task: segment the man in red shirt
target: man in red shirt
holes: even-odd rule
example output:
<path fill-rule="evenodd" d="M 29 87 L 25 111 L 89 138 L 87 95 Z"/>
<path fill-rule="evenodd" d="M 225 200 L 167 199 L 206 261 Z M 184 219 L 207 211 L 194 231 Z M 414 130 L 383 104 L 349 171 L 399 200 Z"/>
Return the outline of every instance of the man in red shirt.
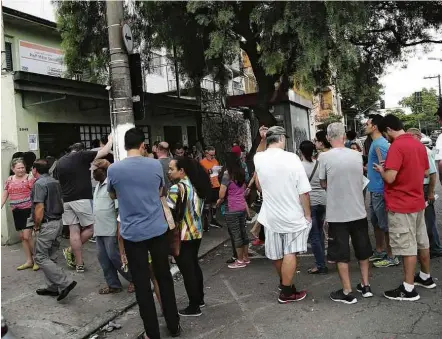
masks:
<path fill-rule="evenodd" d="M 429 242 L 426 230 L 424 214 L 425 204 L 422 182 L 423 178 L 429 176 L 429 165 L 427 153 L 425 147 L 410 134 L 405 133 L 402 122 L 395 116 L 390 114 L 384 117 L 378 128 L 391 143 L 384 165 L 374 164 L 375 170 L 379 172 L 385 182 L 384 193 L 389 225 L 390 243 L 393 255 L 403 256 L 404 274 L 404 282 L 396 289 L 384 292 L 384 296 L 389 299 L 397 300 L 418 301 L 420 297 L 414 286 L 418 285 L 427 288 L 434 288 L 436 285 L 430 275 L 430 265 Z M 414 275 L 418 255 L 421 266 L 421 270 L 418 274 Z"/>

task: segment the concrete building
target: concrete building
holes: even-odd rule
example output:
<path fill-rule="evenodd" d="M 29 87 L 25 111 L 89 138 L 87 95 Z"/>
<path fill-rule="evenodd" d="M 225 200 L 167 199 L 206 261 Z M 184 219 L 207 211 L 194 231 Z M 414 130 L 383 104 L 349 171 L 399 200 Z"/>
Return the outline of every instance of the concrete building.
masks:
<path fill-rule="evenodd" d="M 332 116 L 342 117 L 342 122 L 344 122 L 344 118 L 341 106 L 341 97 L 339 93 L 334 86 L 327 86 L 321 90 L 318 95 L 314 96 L 312 100 L 312 128 L 316 132 L 326 120 Z"/>
<path fill-rule="evenodd" d="M 82 141 L 89 149 L 92 141 L 110 133 L 109 98 L 105 86 L 86 82 L 63 78 L 64 67 L 60 36 L 55 23 L 5 7 L 2 7 L 2 22 L 1 126 L 1 183 L 5 181 L 9 174 L 9 166 L 13 152 L 21 151 L 32 151 L 39 157 L 53 156 L 58 157 L 72 143 Z M 195 100 L 180 99 L 163 94 L 156 95 L 145 93 L 146 114 L 143 120 L 136 121 L 136 125 L 144 130 L 147 144 L 151 144 L 156 140 L 166 140 L 173 144 L 177 142 L 189 145 L 196 143 L 197 135 L 195 113 L 201 109 Z M 2 244 L 17 241 L 17 234 L 14 229 L 11 212 L 5 207 L 2 211 L 1 240 Z"/>

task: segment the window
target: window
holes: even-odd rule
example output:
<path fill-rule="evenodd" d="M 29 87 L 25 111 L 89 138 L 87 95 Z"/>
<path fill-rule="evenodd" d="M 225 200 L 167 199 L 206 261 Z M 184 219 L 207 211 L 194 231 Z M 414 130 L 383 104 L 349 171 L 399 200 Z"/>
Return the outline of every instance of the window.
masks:
<path fill-rule="evenodd" d="M 111 132 L 111 125 L 80 125 L 80 138 L 81 142 L 85 144 L 86 149 L 90 149 L 94 147 L 92 147 L 92 142 L 97 139 L 99 140 L 103 136 L 108 136 Z M 150 145 L 150 126 L 136 126 L 143 131 L 145 138 L 145 143 Z"/>
<path fill-rule="evenodd" d="M 5 60 L 6 64 L 5 67 L 1 67 L 5 70 L 8 71 L 12 71 L 13 69 L 12 49 L 12 43 L 10 42 L 5 42 Z"/>
<path fill-rule="evenodd" d="M 143 131 L 145 138 L 145 143 L 150 145 L 150 126 L 136 126 Z"/>
<path fill-rule="evenodd" d="M 161 55 L 155 53 L 151 53 L 149 56 L 148 70 L 149 74 L 155 74 L 161 76 L 163 76 L 163 72 L 162 57 Z"/>
<path fill-rule="evenodd" d="M 107 125 L 81 125 L 80 128 L 80 137 L 81 141 L 85 144 L 86 149 L 91 149 L 92 147 L 92 141 L 96 140 L 97 139 L 99 140 L 102 136 L 106 136 L 110 134 L 111 133 L 111 129 L 110 125 L 106 126 Z"/>

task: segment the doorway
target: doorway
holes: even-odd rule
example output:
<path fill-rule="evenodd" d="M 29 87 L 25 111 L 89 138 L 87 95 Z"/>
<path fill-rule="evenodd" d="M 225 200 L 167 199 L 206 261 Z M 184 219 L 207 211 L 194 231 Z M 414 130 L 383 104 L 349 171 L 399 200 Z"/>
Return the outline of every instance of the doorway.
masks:
<path fill-rule="evenodd" d="M 170 144 L 169 145 L 170 149 L 174 149 L 176 144 L 179 143 L 183 144 L 182 143 L 182 130 L 181 126 L 164 126 L 164 137 L 165 141 Z"/>
<path fill-rule="evenodd" d="M 187 133 L 188 145 L 191 150 L 191 147 L 196 145 L 197 139 L 197 133 L 196 126 L 187 126 Z"/>

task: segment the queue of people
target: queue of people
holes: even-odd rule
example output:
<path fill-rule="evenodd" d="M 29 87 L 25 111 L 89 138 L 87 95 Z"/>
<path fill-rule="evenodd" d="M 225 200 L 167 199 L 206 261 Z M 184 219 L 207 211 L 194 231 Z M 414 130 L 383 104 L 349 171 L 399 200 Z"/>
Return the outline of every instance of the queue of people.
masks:
<path fill-rule="evenodd" d="M 59 246 L 58 237 L 64 225 L 70 228 L 70 247 L 63 250 L 67 265 L 82 274 L 86 268 L 82 255 L 82 245 L 94 235 L 96 239 L 97 255 L 106 285 L 99 290 L 100 294 L 120 293 L 123 289 L 118 272 L 129 282 L 128 292 L 135 292 L 145 331 L 139 338 L 161 338 L 151 285 L 152 281 L 171 337 L 181 335 L 180 316 L 199 317 L 205 304 L 203 274 L 197 258 L 204 232 L 210 227 L 222 227 L 216 217 L 223 213 L 233 246 L 228 269 L 243 269 L 251 264 L 248 254 L 249 240 L 247 225 L 249 210 L 246 197 L 255 184 L 263 200 L 252 234 L 264 233 L 265 256 L 272 261 L 279 278 L 278 302 L 282 304 L 303 300 L 307 295 L 307 291 L 294 285 L 299 253 L 305 252 L 310 241 L 316 264 L 307 270 L 310 275 L 329 274 L 329 264 L 336 264 L 342 287 L 330 293 L 331 300 L 348 304 L 357 303 L 353 288 L 365 299 L 374 296 L 369 280 L 370 261 L 377 268 L 396 266 L 403 262 L 404 276 L 399 287 L 383 292 L 386 299 L 415 301 L 420 299 L 416 286 L 432 289 L 436 286 L 430 272 L 430 257 L 442 253 L 435 220 L 434 195 L 437 168 L 433 156 L 420 142 L 421 132 L 415 128 L 405 132 L 401 121 L 393 115 L 370 115 L 366 125 L 366 133 L 371 137 L 365 166 L 368 179 L 364 177 L 364 161 L 359 143 L 349 142 L 343 123 L 334 123 L 316 134 L 314 142 L 304 140 L 299 147 L 301 157 L 285 150 L 287 138 L 286 130 L 280 126 L 260 127 L 261 142 L 254 158 L 255 171 L 250 181 L 240 147 L 234 144 L 223 168 L 217 161 L 215 148 L 207 146 L 203 159 L 193 158 L 176 146 L 173 159 L 167 142 L 158 142 L 152 152 L 146 152 L 143 132 L 133 128 L 126 132 L 124 140 L 128 158 L 112 164 L 105 158 L 112 149 L 112 137 L 97 150 L 86 151 L 82 144 L 73 144 L 70 152 L 56 162 L 52 178 L 49 174 L 52 165 L 45 159 L 36 159 L 31 167 L 31 177 L 22 158 L 14 159 L 10 167 L 14 174 L 7 180 L 2 198 L 2 207 L 9 198 L 16 228 L 20 233 L 27 262 L 16 269 L 42 269 L 48 286 L 35 292 L 40 295 L 53 296 L 62 301 L 77 284 L 52 259 Z M 178 310 L 169 262 L 171 253 L 182 275 L 189 305 Z M 355 288 L 351 284 L 349 266 L 351 259 L 350 243 L 353 247 L 360 270 L 360 281 Z M 369 227 L 363 191 L 366 185 L 370 195 L 369 218 L 376 234 L 374 251 L 369 236 Z M 97 186 L 92 191 L 91 172 Z M 414 274 L 418 258 L 421 270 Z M 32 229 L 36 235 L 35 247 L 32 237 Z"/>

